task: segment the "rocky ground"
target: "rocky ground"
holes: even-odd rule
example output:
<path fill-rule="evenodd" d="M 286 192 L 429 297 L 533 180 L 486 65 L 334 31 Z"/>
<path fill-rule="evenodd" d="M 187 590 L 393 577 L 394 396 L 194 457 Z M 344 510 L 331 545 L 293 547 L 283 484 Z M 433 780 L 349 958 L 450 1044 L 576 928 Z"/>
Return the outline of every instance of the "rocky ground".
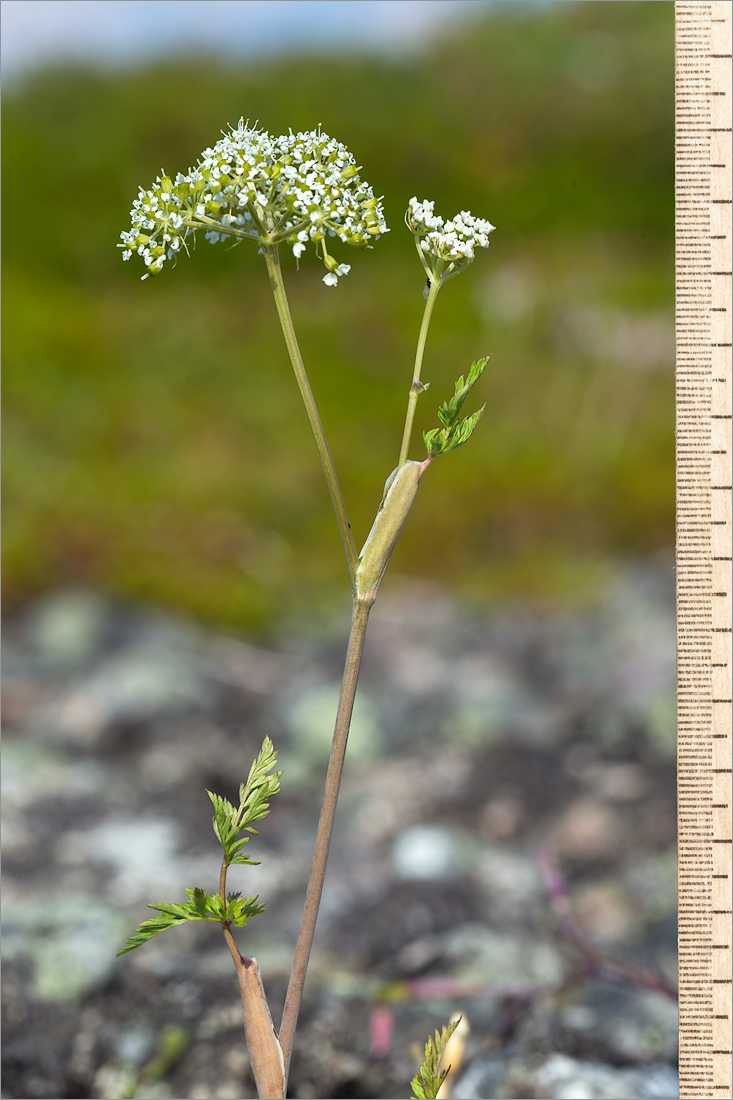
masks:
<path fill-rule="evenodd" d="M 291 1098 L 405 1097 L 426 1035 L 459 1011 L 470 1025 L 463 1061 L 452 1083 L 453 1098 L 676 1098 L 675 873 L 674 593 L 671 565 L 659 562 L 621 571 L 589 614 L 513 612 L 475 618 L 440 591 L 391 583 L 373 612 L 326 890 L 293 1061 Z M 214 893 L 219 863 L 206 787 L 233 798 L 266 733 L 279 749 L 284 785 L 250 850 L 261 867 L 234 869 L 231 886 L 262 897 L 269 910 L 238 934 L 241 949 L 259 959 L 277 1020 L 300 916 L 349 618 L 293 632 L 266 650 L 143 609 L 118 606 L 90 592 L 62 592 L 46 598 L 5 624 L 3 1098 L 253 1098 L 232 961 L 215 926 L 192 925 L 168 932 L 132 954 L 114 957 L 129 932 L 150 914 L 145 902 L 184 900 L 183 888 L 199 885 Z"/>

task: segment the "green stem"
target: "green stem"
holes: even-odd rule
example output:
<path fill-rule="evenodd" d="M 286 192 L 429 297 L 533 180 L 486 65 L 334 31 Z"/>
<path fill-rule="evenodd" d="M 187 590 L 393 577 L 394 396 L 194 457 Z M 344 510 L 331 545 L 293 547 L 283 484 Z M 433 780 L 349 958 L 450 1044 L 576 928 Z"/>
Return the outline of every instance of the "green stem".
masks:
<path fill-rule="evenodd" d="M 324 881 L 349 731 L 370 609 L 373 601 L 355 599 L 341 690 L 329 763 L 310 876 L 307 889 L 303 915 L 278 1038 L 283 1051 L 286 1082 L 292 1053 L 293 1042 Z"/>
<path fill-rule="evenodd" d="M 441 283 L 440 278 L 431 277 L 430 282 L 430 287 L 425 307 L 418 340 L 412 384 L 409 393 L 407 411 L 398 465 L 403 466 L 407 461 L 418 397 L 425 387 L 419 382 L 428 330 L 433 309 Z"/>
<path fill-rule="evenodd" d="M 353 588 L 358 556 L 343 497 L 315 400 L 299 348 L 293 325 L 281 271 L 277 244 L 263 244 L 262 248 L 280 321 L 291 362 L 314 436 L 326 479 L 345 552 Z"/>

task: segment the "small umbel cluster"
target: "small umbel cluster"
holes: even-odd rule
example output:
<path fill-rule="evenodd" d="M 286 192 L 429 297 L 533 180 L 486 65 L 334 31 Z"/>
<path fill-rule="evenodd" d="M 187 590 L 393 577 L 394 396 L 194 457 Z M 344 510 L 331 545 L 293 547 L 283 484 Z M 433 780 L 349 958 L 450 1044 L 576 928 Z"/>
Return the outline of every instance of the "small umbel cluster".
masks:
<path fill-rule="evenodd" d="M 447 221 L 434 213 L 434 202 L 426 200 L 420 202 L 414 196 L 409 202 L 405 220 L 414 237 L 423 266 L 430 281 L 444 282 L 458 274 L 474 261 L 476 247 L 489 248 L 489 234 L 496 228 L 487 220 L 475 217 L 468 211 L 462 211 Z"/>
<path fill-rule="evenodd" d="M 380 199 L 375 198 L 371 187 L 359 178 L 359 167 L 346 147 L 320 130 L 287 134 L 275 137 L 240 120 L 239 125 L 203 153 L 197 165 L 186 174 L 179 173 L 174 179 L 162 173 L 148 191 L 141 188 L 131 212 L 132 228 L 121 234 L 124 261 L 137 253 L 148 269 L 143 278 L 157 273 L 182 250 L 187 250 L 187 238 L 200 229 L 212 244 L 225 239 L 254 241 L 260 246 L 272 247 L 283 242 L 291 246 L 297 260 L 311 241 L 327 267 L 324 283 L 334 286 L 351 268 L 328 254 L 327 237 L 364 249 L 388 231 Z"/>

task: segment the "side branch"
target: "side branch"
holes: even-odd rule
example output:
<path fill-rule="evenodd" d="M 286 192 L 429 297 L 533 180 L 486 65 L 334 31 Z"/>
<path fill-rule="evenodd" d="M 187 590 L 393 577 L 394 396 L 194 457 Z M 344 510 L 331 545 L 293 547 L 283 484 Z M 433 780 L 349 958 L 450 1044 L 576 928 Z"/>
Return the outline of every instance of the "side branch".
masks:
<path fill-rule="evenodd" d="M 262 249 L 266 263 L 277 310 L 291 362 L 314 436 L 326 479 L 343 544 L 353 588 L 358 555 L 336 471 L 296 337 L 283 282 L 277 245 L 263 245 Z"/>

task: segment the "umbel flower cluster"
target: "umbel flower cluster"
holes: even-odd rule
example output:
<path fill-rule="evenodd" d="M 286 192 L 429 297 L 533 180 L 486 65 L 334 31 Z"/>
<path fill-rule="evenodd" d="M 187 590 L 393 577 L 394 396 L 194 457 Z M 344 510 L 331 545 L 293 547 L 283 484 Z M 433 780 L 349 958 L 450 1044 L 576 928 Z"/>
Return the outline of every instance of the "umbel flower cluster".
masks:
<path fill-rule="evenodd" d="M 457 275 L 474 261 L 476 247 L 489 248 L 489 235 L 495 228 L 489 221 L 477 218 L 467 211 L 462 211 L 449 221 L 434 213 L 434 203 L 427 200 L 420 202 L 414 196 L 409 202 L 405 220 L 415 239 L 420 258 L 429 280 L 442 282 Z"/>
<path fill-rule="evenodd" d="M 333 285 L 351 269 L 328 254 L 327 238 L 337 237 L 344 243 L 365 249 L 387 231 L 380 199 L 375 198 L 371 187 L 359 177 L 359 167 L 346 147 L 319 130 L 274 136 L 240 121 L 238 126 L 203 153 L 195 168 L 172 179 L 162 173 L 149 190 L 141 189 L 131 211 L 132 229 L 122 233 L 123 260 L 139 254 L 148 270 L 143 279 L 160 271 L 167 260 L 174 259 L 197 229 L 212 243 L 226 239 L 255 241 L 261 247 L 272 247 L 284 241 L 291 246 L 297 260 L 311 241 L 327 267 L 324 283 Z"/>

